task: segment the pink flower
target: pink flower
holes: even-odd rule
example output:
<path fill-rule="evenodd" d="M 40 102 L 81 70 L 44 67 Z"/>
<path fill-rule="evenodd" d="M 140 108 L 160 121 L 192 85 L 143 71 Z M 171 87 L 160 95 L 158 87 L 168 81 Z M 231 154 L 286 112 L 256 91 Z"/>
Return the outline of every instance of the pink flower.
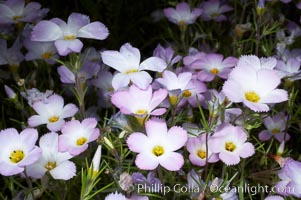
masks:
<path fill-rule="evenodd" d="M 0 139 L 1 143 L 0 148 L 0 174 L 4 176 L 10 176 L 18 174 L 24 171 L 25 167 L 34 163 L 40 158 L 41 154 L 41 149 L 35 145 L 38 138 L 38 133 L 36 129 L 29 128 L 25 129 L 19 134 L 15 128 L 11 128 L 0 131 Z"/>
<path fill-rule="evenodd" d="M 96 128 L 97 124 L 97 123 L 96 119 L 92 118 L 88 118 L 86 119 L 85 119 L 81 122 L 77 120 L 72 120 L 68 122 L 63 126 L 61 131 L 62 133 L 63 134 L 59 136 L 59 150 L 60 152 L 64 152 L 68 151 L 72 156 L 78 155 L 83 152 L 88 148 L 88 143 L 94 141 L 99 137 L 100 133 L 98 128 Z"/>
<path fill-rule="evenodd" d="M 217 154 L 211 152 L 211 151 L 208 147 L 208 153 L 206 150 L 206 134 L 203 134 L 198 137 L 193 137 L 189 138 L 187 143 L 186 146 L 187 149 L 190 154 L 189 156 L 189 160 L 190 160 L 192 164 L 200 166 L 202 166 L 206 165 L 206 157 L 208 158 L 208 162 L 211 163 L 217 162 L 219 159 Z M 209 138 L 208 136 L 208 140 L 209 142 Z"/>
<path fill-rule="evenodd" d="M 31 36 L 31 41 L 36 41 L 45 42 L 54 41 L 54 44 L 58 51 L 61 56 L 65 56 L 72 52 L 76 52 L 79 53 L 83 47 L 83 43 L 77 38 L 86 38 L 93 39 L 102 40 L 106 39 L 109 33 L 107 27 L 103 23 L 99 22 L 94 22 L 90 23 L 90 20 L 88 16 L 78 13 L 72 13 L 68 18 L 67 23 L 62 20 L 58 18 L 54 18 L 50 20 L 43 20 L 38 23 L 33 29 Z"/>
<path fill-rule="evenodd" d="M 202 8 L 204 12 L 202 14 L 202 19 L 205 21 L 213 20 L 219 22 L 224 21 L 226 20 L 226 16 L 223 15 L 223 13 L 233 10 L 233 8 L 228 5 L 222 5 L 220 1 L 221 0 L 207 0 L 209 1 L 204 1 L 201 5 Z"/>
<path fill-rule="evenodd" d="M 166 112 L 165 108 L 154 109 L 166 98 L 168 92 L 164 89 L 160 89 L 156 91 L 153 94 L 152 88 L 150 85 L 146 90 L 142 90 L 137 87 L 133 84 L 129 89 L 128 91 L 118 91 L 113 94 L 111 98 L 112 103 L 117 107 L 118 107 L 123 114 L 130 114 L 138 116 L 158 115 L 162 115 Z"/>
<path fill-rule="evenodd" d="M 272 59 L 260 59 L 255 56 L 244 56 L 239 59 L 237 66 L 230 72 L 228 80 L 224 83 L 223 90 L 224 94 L 233 102 L 243 102 L 245 106 L 249 107 L 252 110 L 258 112 L 265 112 L 269 110 L 268 104 L 277 103 L 285 101 L 288 99 L 288 95 L 286 91 L 281 89 L 276 88 L 280 83 L 280 78 L 275 70 L 272 69 L 276 66 L 276 60 L 271 58 Z"/>
<path fill-rule="evenodd" d="M 214 134 L 209 142 L 209 147 L 213 153 L 218 153 L 220 159 L 227 165 L 235 165 L 239 163 L 240 162 L 240 158 L 246 158 L 252 156 L 255 152 L 254 146 L 250 143 L 246 142 L 247 138 L 247 134 L 243 131 L 241 127 L 234 126 L 229 124 L 225 124 L 227 125 L 221 125 L 221 129 L 214 133 Z"/>
<path fill-rule="evenodd" d="M 170 171 L 175 171 L 180 170 L 184 163 L 184 160 L 182 155 L 178 153 L 174 152 L 184 146 L 187 140 L 187 133 L 184 129 L 180 127 L 174 126 L 167 130 L 166 122 L 160 119 L 155 118 L 146 122 L 145 126 L 146 130 L 146 135 L 142 133 L 138 132 L 134 132 L 128 137 L 127 142 L 129 149 L 134 152 L 138 153 L 135 162 L 138 168 L 145 170 L 153 170 L 160 165 L 166 169 Z"/>
<path fill-rule="evenodd" d="M 268 130 L 264 130 L 259 133 L 259 139 L 263 141 L 266 141 L 274 137 L 281 143 L 284 139 L 284 135 L 286 136 L 284 141 L 288 141 L 290 139 L 290 135 L 288 134 L 289 133 L 285 134 L 287 120 L 287 116 L 284 115 L 284 113 L 280 113 L 272 117 L 266 117 L 263 121 L 264 124 L 267 129 Z"/>
<path fill-rule="evenodd" d="M 26 172 L 28 176 L 35 178 L 42 178 L 47 171 L 55 179 L 68 180 L 76 175 L 76 167 L 74 163 L 68 160 L 73 157 L 73 156 L 66 152 L 63 153 L 58 151 L 58 139 L 59 137 L 57 133 L 53 132 L 44 135 L 40 138 L 39 145 L 42 150 L 42 155 L 40 159 L 35 163 L 27 167 L 26 168 Z"/>
<path fill-rule="evenodd" d="M 36 127 L 43 124 L 47 124 L 47 128 L 52 131 L 57 131 L 61 129 L 61 128 L 64 124 L 65 123 L 64 118 L 66 118 L 74 116 L 78 110 L 78 108 L 73 104 L 68 104 L 64 106 L 64 101 L 62 97 L 58 95 L 54 94 L 43 101 L 39 101 L 34 103 L 33 108 L 38 114 L 39 115 L 34 115 L 29 118 L 28 121 L 29 126 L 34 127 Z"/>
<path fill-rule="evenodd" d="M 284 196 L 294 196 L 298 198 L 301 198 L 301 176 L 300 172 L 301 168 L 301 162 L 293 160 L 294 159 L 287 159 L 285 162 L 284 167 L 279 171 L 278 175 L 281 180 L 281 181 L 277 183 L 275 187 L 278 194 L 280 194 Z"/>
<path fill-rule="evenodd" d="M 203 70 L 197 74 L 200 81 L 211 81 L 217 76 L 223 79 L 227 79 L 229 74 L 232 69 L 237 63 L 237 58 L 231 57 L 227 57 L 225 60 L 223 56 L 224 55 L 211 53 L 212 54 L 207 54 L 199 59 L 191 63 L 190 67 L 196 69 Z"/>
<path fill-rule="evenodd" d="M 195 23 L 196 19 L 202 14 L 202 9 L 196 8 L 195 8 L 191 11 L 189 4 L 185 2 L 183 2 L 178 4 L 177 3 L 176 9 L 172 8 L 168 8 L 164 9 L 164 13 L 165 15 L 168 19 L 170 21 L 173 23 L 177 24 L 180 26 L 191 24 Z"/>
<path fill-rule="evenodd" d="M 156 57 L 151 57 L 145 60 L 141 64 L 140 61 L 141 57 L 139 49 L 132 47 L 129 43 L 125 43 L 120 49 L 120 51 L 112 51 L 112 50 L 101 52 L 101 56 L 104 63 L 109 66 L 120 72 L 115 74 L 112 81 L 112 84 L 115 90 L 118 90 L 127 86 L 131 82 L 138 86 L 138 87 L 142 89 L 146 89 L 152 81 L 152 77 L 144 70 L 156 71 L 161 72 L 168 66 L 163 59 Z"/>

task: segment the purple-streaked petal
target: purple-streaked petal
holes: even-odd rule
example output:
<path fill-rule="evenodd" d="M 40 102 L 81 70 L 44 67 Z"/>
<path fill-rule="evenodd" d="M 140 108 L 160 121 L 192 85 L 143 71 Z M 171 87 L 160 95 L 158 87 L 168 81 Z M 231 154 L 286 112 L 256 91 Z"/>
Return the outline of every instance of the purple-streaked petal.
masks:
<path fill-rule="evenodd" d="M 215 77 L 215 75 L 211 73 L 204 70 L 202 71 L 200 71 L 197 75 L 198 80 L 206 82 L 208 82 L 212 81 Z"/>
<path fill-rule="evenodd" d="M 272 136 L 272 135 L 269 131 L 265 130 L 263 131 L 261 131 L 258 136 L 261 141 L 265 141 L 269 140 Z"/>
<path fill-rule="evenodd" d="M 59 76 L 60 74 L 60 79 L 62 83 L 75 83 L 75 75 L 65 66 L 63 65 L 57 68 L 59 69 L 57 69 Z"/>
<path fill-rule="evenodd" d="M 148 70 L 152 71 L 161 72 L 166 69 L 167 65 L 167 64 L 163 59 L 156 57 L 151 57 L 143 61 L 140 65 L 139 70 Z"/>
<path fill-rule="evenodd" d="M 152 170 L 156 169 L 159 164 L 158 158 L 154 155 L 149 153 L 141 153 L 137 155 L 135 162 L 136 166 L 140 169 L 145 170 Z"/>
<path fill-rule="evenodd" d="M 69 180 L 70 179 L 76 175 L 76 167 L 74 163 L 70 161 L 65 161 L 61 163 L 57 167 L 50 171 L 51 176 L 55 179 Z"/>
<path fill-rule="evenodd" d="M 79 30 L 77 34 L 78 37 L 94 39 L 103 40 L 107 38 L 109 34 L 107 27 L 102 23 L 100 22 L 94 22 L 89 24 L 88 24 L 81 28 Z"/>
<path fill-rule="evenodd" d="M 274 137 L 281 143 L 284 139 L 284 134 L 285 136 L 285 141 L 288 141 L 290 139 L 290 135 L 289 134 L 281 133 L 277 133 L 279 134 L 275 134 Z"/>
<path fill-rule="evenodd" d="M 145 136 L 147 135 L 137 132 L 135 132 L 130 135 L 127 140 L 127 144 L 130 150 L 134 152 L 138 153 L 142 152 L 146 150 L 149 143 L 149 141 L 148 137 Z M 138 141 L 140 142 L 137 142 Z M 141 145 L 142 144 L 144 145 Z"/>
<path fill-rule="evenodd" d="M 62 31 L 60 27 L 56 24 L 50 21 L 42 20 L 34 27 L 32 32 L 31 35 L 31 40 L 34 41 L 42 41 L 40 42 L 54 41 L 62 37 L 63 32 Z"/>
<path fill-rule="evenodd" d="M 72 32 L 76 32 L 81 28 L 86 25 L 90 23 L 90 21 L 89 16 L 78 13 L 72 13 L 68 18 L 67 24 L 68 24 L 69 29 L 72 29 L 68 31 Z"/>
<path fill-rule="evenodd" d="M 159 158 L 159 162 L 161 166 L 170 171 L 176 171 L 180 170 L 184 163 L 184 160 L 182 155 L 178 153 L 174 152 L 169 152 L 168 155 L 164 155 L 160 157 Z"/>

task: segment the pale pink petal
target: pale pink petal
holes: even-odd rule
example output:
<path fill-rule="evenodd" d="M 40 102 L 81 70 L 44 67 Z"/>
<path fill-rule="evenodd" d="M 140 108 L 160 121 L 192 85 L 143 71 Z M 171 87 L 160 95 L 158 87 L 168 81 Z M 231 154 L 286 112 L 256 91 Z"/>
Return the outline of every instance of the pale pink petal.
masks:
<path fill-rule="evenodd" d="M 133 103 L 132 101 L 131 94 L 127 91 L 118 91 L 113 94 L 111 98 L 111 102 L 118 108 L 120 109 L 122 113 L 126 114 L 130 114 L 133 112 L 129 109 L 131 108 Z"/>
<path fill-rule="evenodd" d="M 202 71 L 201 71 L 197 74 L 197 78 L 201 81 L 209 82 L 213 80 L 215 77 L 215 75 L 205 70 Z"/>
<path fill-rule="evenodd" d="M 138 49 L 134 47 L 130 44 L 129 43 L 125 43 L 120 49 L 120 52 L 127 61 L 131 67 L 138 70 L 140 62 L 141 56 L 140 58 L 140 53 L 139 49 Z"/>
<path fill-rule="evenodd" d="M 141 72 L 138 72 L 130 74 L 131 81 L 137 86 L 142 89 L 144 90 L 148 88 L 148 85 L 149 87 L 152 81 L 152 78 L 148 73 L 144 71 L 139 71 Z"/>
<path fill-rule="evenodd" d="M 154 155 L 149 153 L 141 153 L 137 155 L 135 162 L 136 166 L 140 169 L 145 170 L 152 170 L 156 169 L 159 164 L 158 158 Z"/>
<path fill-rule="evenodd" d="M 103 63 L 111 67 L 120 72 L 126 72 L 126 71 L 131 69 L 134 66 L 131 66 L 131 64 L 124 55 L 117 51 L 108 50 L 101 53 L 101 56 Z"/>
<path fill-rule="evenodd" d="M 131 133 L 127 140 L 127 144 L 130 150 L 134 152 L 139 153 L 145 151 L 149 145 L 148 146 L 149 142 L 148 136 L 147 138 L 146 135 L 138 132 Z M 144 145 L 141 145 L 142 144 Z"/>
<path fill-rule="evenodd" d="M 269 57 L 267 58 L 262 58 L 260 59 L 262 68 L 267 69 L 273 69 L 277 64 L 277 60 L 273 57 Z"/>
<path fill-rule="evenodd" d="M 95 141 L 99 136 L 100 134 L 100 132 L 98 128 L 96 128 L 93 132 L 88 141 L 89 142 Z"/>
<path fill-rule="evenodd" d="M 108 37 L 109 33 L 107 28 L 103 23 L 99 22 L 94 22 L 89 24 L 79 29 L 77 36 L 80 37 L 84 38 L 88 38 L 102 40 L 106 39 Z"/>
<path fill-rule="evenodd" d="M 199 157 L 195 154 L 191 153 L 189 156 L 189 160 L 190 160 L 192 164 L 199 166 L 204 166 L 206 165 L 206 161 L 204 158 L 204 160 Z"/>
<path fill-rule="evenodd" d="M 192 73 L 188 72 L 182 72 L 184 73 L 180 73 L 178 76 L 178 80 L 180 84 L 181 82 L 181 85 L 186 85 L 191 81 L 192 77 Z"/>
<path fill-rule="evenodd" d="M 62 113 L 60 117 L 63 118 L 73 117 L 78 111 L 78 109 L 76 105 L 74 104 L 70 104 L 72 103 L 65 105 L 62 111 Z"/>
<path fill-rule="evenodd" d="M 83 48 L 83 44 L 79 39 L 76 39 L 72 40 L 56 40 L 54 44 L 56 48 L 58 51 L 59 55 L 64 56 L 68 55 L 69 53 L 74 52 L 78 53 L 81 52 L 82 46 Z"/>
<path fill-rule="evenodd" d="M 224 84 L 222 90 L 223 93 L 229 98 L 231 102 L 241 102 L 244 98 L 244 96 L 243 91 L 239 83 L 233 80 L 227 80 Z"/>
<path fill-rule="evenodd" d="M 34 115 L 32 116 L 28 119 L 28 123 L 30 127 L 36 127 L 43 124 L 47 124 L 48 123 L 48 119 L 43 117 L 39 115 Z M 36 102 L 35 104 L 37 104 Z"/>
<path fill-rule="evenodd" d="M 90 129 L 94 129 L 97 125 L 97 120 L 94 118 L 85 118 L 81 123 L 82 126 Z"/>
<path fill-rule="evenodd" d="M 0 162 L 0 174 L 4 176 L 10 176 L 18 174 L 24 171 L 24 167 L 20 167 L 17 165 L 13 165 L 6 162 L 1 162 L 1 159 Z"/>
<path fill-rule="evenodd" d="M 239 163 L 240 161 L 240 159 L 239 155 L 231 153 L 223 152 L 222 151 L 219 155 L 220 160 L 222 160 L 227 166 L 231 165 L 235 165 Z"/>
<path fill-rule="evenodd" d="M 166 137 L 167 142 L 168 140 L 168 144 L 165 145 L 167 145 L 169 150 L 171 151 L 175 151 L 184 146 L 187 141 L 188 136 L 187 135 L 187 131 L 185 130 L 181 127 L 173 126 L 168 131 Z"/>
<path fill-rule="evenodd" d="M 281 133 L 277 133 L 279 134 L 275 134 L 274 137 L 281 143 L 284 139 L 284 135 L 285 137 L 285 141 L 288 141 L 290 139 L 290 135 L 289 134 Z"/>
<path fill-rule="evenodd" d="M 68 147 L 69 148 L 71 144 L 70 145 L 71 140 L 70 142 L 70 136 L 68 134 L 64 133 L 63 134 L 59 136 L 58 141 L 58 151 L 60 152 L 64 152 L 68 151 Z"/>
<path fill-rule="evenodd" d="M 87 147 L 88 149 L 88 144 L 86 143 L 80 146 L 70 146 L 68 150 L 68 151 L 72 156 L 76 156 L 80 154 L 85 151 L 86 151 Z"/>
<path fill-rule="evenodd" d="M 76 33 L 80 28 L 90 23 L 90 20 L 88 16 L 86 15 L 85 15 L 78 13 L 72 13 L 68 18 L 67 25 L 68 23 L 69 31 L 74 32 Z"/>
<path fill-rule="evenodd" d="M 29 177 L 32 177 L 38 179 L 43 177 L 47 171 L 47 170 L 44 166 L 43 164 L 38 162 L 39 163 L 33 163 L 35 164 L 26 167 L 26 172 Z"/>
<path fill-rule="evenodd" d="M 162 137 L 165 138 L 167 133 L 167 126 L 165 121 L 161 119 L 156 118 L 152 118 L 152 119 L 147 121 L 145 124 L 146 133 L 149 138 L 152 139 L 160 141 L 162 140 Z"/>
<path fill-rule="evenodd" d="M 28 128 L 24 129 L 20 134 L 20 141 L 22 144 L 26 144 L 26 146 L 31 148 L 36 145 L 35 144 L 38 138 L 38 133 L 36 129 Z"/>
<path fill-rule="evenodd" d="M 254 144 L 252 144 L 248 142 L 245 143 L 241 146 L 239 151 L 238 153 L 240 157 L 245 158 L 249 157 L 253 155 L 254 155 L 255 151 L 255 149 L 253 145 Z"/>
<path fill-rule="evenodd" d="M 59 121 L 53 123 L 49 123 L 48 122 L 47 127 L 50 131 L 55 131 L 53 132 L 58 131 L 62 128 L 63 124 L 64 126 L 65 121 L 61 119 L 62 120 L 57 120 Z"/>
<path fill-rule="evenodd" d="M 170 171 L 176 171 L 180 170 L 184 163 L 184 160 L 182 155 L 178 153 L 174 152 L 171 152 L 166 155 L 163 155 L 159 157 L 159 162 L 161 166 Z"/>
<path fill-rule="evenodd" d="M 158 116 L 162 115 L 166 112 L 166 108 L 158 108 L 160 109 L 156 109 L 151 112 L 150 115 Z"/>
<path fill-rule="evenodd" d="M 264 69 L 262 69 L 257 71 L 257 84 L 260 89 L 261 90 L 267 92 L 274 90 L 280 83 L 280 78 L 277 74 L 276 71 L 272 70 Z M 268 80 L 267 82 L 267 78 L 268 76 Z"/>
<path fill-rule="evenodd" d="M 288 99 L 288 95 L 287 91 L 286 91 L 282 89 L 276 89 L 270 92 L 266 95 L 261 98 L 260 102 L 265 103 L 279 103 L 285 101 L 289 100 Z"/>
<path fill-rule="evenodd" d="M 237 58 L 233 57 L 228 57 L 223 61 L 222 62 L 223 68 L 228 68 L 233 67 L 237 64 L 238 60 Z"/>
<path fill-rule="evenodd" d="M 70 161 L 65 161 L 61 163 L 57 166 L 57 167 L 50 171 L 51 176 L 55 179 L 69 180 L 70 179 L 76 175 L 76 168 L 74 163 Z"/>
<path fill-rule="evenodd" d="M 25 157 L 22 161 L 17 164 L 20 166 L 26 166 L 32 164 L 38 160 L 41 156 L 42 152 L 40 148 L 36 146 L 35 146 Z"/>
<path fill-rule="evenodd" d="M 149 70 L 151 71 L 162 72 L 165 68 L 166 70 L 167 64 L 163 59 L 156 57 L 151 57 L 143 61 L 140 65 L 139 70 Z"/>
<path fill-rule="evenodd" d="M 272 135 L 269 131 L 265 130 L 263 132 L 262 130 L 259 134 L 259 136 L 258 136 L 261 141 L 265 141 L 269 140 L 272 136 Z"/>
<path fill-rule="evenodd" d="M 214 135 L 208 142 L 208 147 L 212 153 L 219 153 L 224 150 L 224 149 L 225 141 L 224 143 L 223 139 L 221 139 L 218 137 L 214 138 Z"/>
<path fill-rule="evenodd" d="M 154 92 L 151 100 L 149 104 L 150 108 L 150 110 L 152 110 L 158 106 L 167 96 L 168 92 L 166 89 L 160 89 Z"/>
<path fill-rule="evenodd" d="M 263 103 L 255 103 L 245 100 L 243 100 L 243 102 L 247 107 L 256 112 L 265 112 L 269 111 L 270 108 L 268 107 L 269 106 Z"/>
<path fill-rule="evenodd" d="M 116 73 L 118 74 L 115 74 L 112 80 L 112 85 L 114 89 L 114 90 L 118 90 L 127 86 L 128 86 L 128 85 L 130 82 L 130 75 L 125 74 L 121 73 Z"/>
<path fill-rule="evenodd" d="M 56 24 L 50 21 L 42 20 L 35 26 L 34 27 L 32 32 L 31 33 L 31 40 L 34 41 L 40 41 L 45 42 L 50 41 L 54 41 L 62 37 L 63 32 L 62 31 L 60 27 Z"/>
<path fill-rule="evenodd" d="M 251 55 L 247 55 L 245 56 L 241 56 L 238 61 L 237 65 L 237 69 L 239 67 L 241 67 L 245 69 L 250 69 L 257 70 L 261 68 L 261 65 L 260 60 L 257 56 Z"/>

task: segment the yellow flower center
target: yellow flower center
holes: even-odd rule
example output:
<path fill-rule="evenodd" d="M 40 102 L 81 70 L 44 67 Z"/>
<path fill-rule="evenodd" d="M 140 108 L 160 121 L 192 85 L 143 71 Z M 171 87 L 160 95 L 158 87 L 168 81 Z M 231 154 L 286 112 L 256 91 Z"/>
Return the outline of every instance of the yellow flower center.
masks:
<path fill-rule="evenodd" d="M 214 12 L 209 15 L 213 18 L 219 16 L 219 14 L 215 12 Z"/>
<path fill-rule="evenodd" d="M 183 96 L 187 98 L 191 96 L 192 94 L 189 90 L 185 90 L 183 93 Z"/>
<path fill-rule="evenodd" d="M 51 170 L 55 168 L 56 166 L 56 162 L 50 162 L 50 161 L 44 166 L 47 170 Z"/>
<path fill-rule="evenodd" d="M 217 68 L 213 68 L 210 70 L 210 74 L 211 73 L 215 75 L 219 73 L 219 70 Z"/>
<path fill-rule="evenodd" d="M 10 156 L 9 158 L 12 163 L 17 163 L 21 161 L 25 156 L 23 151 L 21 150 L 14 150 L 10 155 Z"/>
<path fill-rule="evenodd" d="M 177 104 L 178 100 L 177 96 L 169 96 L 169 100 L 171 105 L 174 106 Z"/>
<path fill-rule="evenodd" d="M 248 101 L 256 103 L 260 100 L 260 98 L 257 93 L 250 91 L 252 92 L 247 92 L 245 93 L 245 97 Z"/>
<path fill-rule="evenodd" d="M 138 109 L 135 113 L 137 115 L 144 115 L 148 113 L 147 110 L 142 109 Z"/>
<path fill-rule="evenodd" d="M 276 134 L 280 133 L 280 129 L 275 128 L 270 131 L 274 134 Z"/>
<path fill-rule="evenodd" d="M 236 148 L 235 144 L 232 142 L 227 142 L 225 145 L 225 149 L 228 151 L 233 152 Z"/>
<path fill-rule="evenodd" d="M 79 146 L 83 145 L 87 140 L 85 137 L 80 137 L 82 138 L 77 139 L 76 144 Z"/>
<path fill-rule="evenodd" d="M 13 20 L 17 20 L 22 18 L 22 16 L 16 15 L 18 16 L 14 16 L 13 19 Z"/>
<path fill-rule="evenodd" d="M 64 40 L 72 40 L 76 39 L 76 36 L 74 35 L 65 35 L 64 38 Z"/>
<path fill-rule="evenodd" d="M 43 53 L 41 56 L 43 59 L 48 59 L 52 57 L 52 53 L 48 52 Z"/>
<path fill-rule="evenodd" d="M 124 73 L 127 74 L 129 74 L 134 73 L 139 71 L 136 69 L 131 69 L 133 70 L 128 70 Z"/>
<path fill-rule="evenodd" d="M 199 149 L 197 153 L 198 157 L 200 157 L 201 159 L 205 159 L 206 157 L 206 151 L 200 150 Z"/>
<path fill-rule="evenodd" d="M 163 155 L 164 153 L 164 148 L 161 146 L 155 146 L 152 151 L 153 154 L 158 157 L 159 156 Z"/>
<path fill-rule="evenodd" d="M 59 117 L 55 116 L 50 117 L 48 120 L 51 124 L 52 123 L 57 122 L 59 119 Z"/>
<path fill-rule="evenodd" d="M 114 92 L 114 88 L 112 87 L 111 87 L 106 90 L 109 92 Z"/>

